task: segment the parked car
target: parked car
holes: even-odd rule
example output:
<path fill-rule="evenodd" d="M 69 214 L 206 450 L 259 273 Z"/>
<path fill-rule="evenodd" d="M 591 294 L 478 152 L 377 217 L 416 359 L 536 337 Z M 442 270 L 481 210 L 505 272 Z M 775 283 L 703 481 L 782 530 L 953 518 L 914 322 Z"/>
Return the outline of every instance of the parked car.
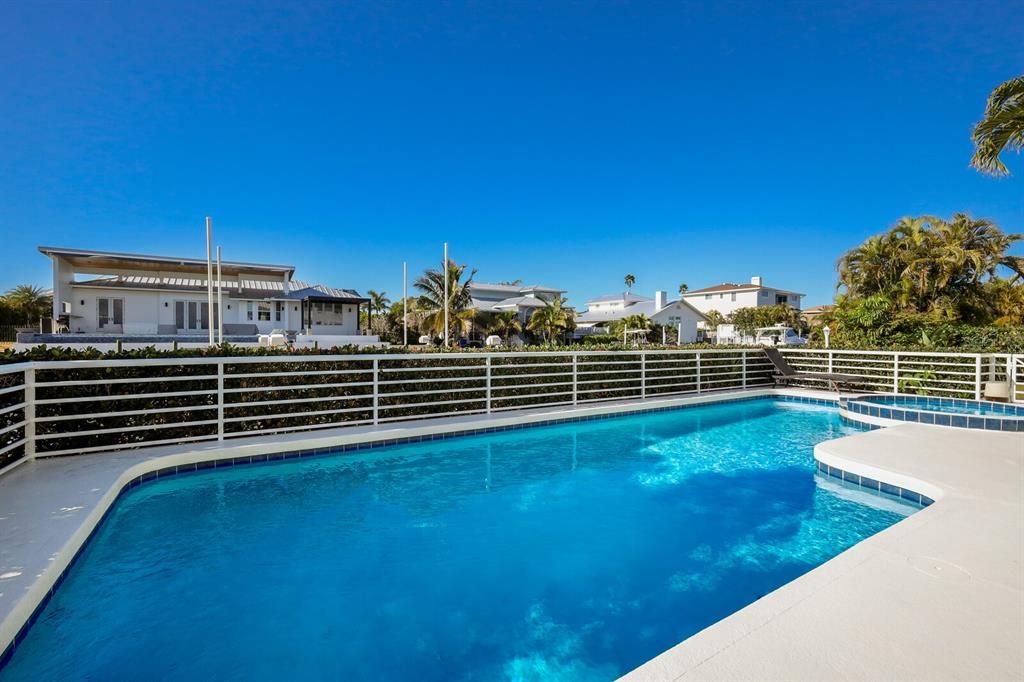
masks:
<path fill-rule="evenodd" d="M 773 346 L 790 345 L 805 345 L 808 343 L 807 339 L 800 336 L 793 328 L 783 325 L 775 325 L 775 326 L 756 329 L 755 343 L 759 345 Z"/>

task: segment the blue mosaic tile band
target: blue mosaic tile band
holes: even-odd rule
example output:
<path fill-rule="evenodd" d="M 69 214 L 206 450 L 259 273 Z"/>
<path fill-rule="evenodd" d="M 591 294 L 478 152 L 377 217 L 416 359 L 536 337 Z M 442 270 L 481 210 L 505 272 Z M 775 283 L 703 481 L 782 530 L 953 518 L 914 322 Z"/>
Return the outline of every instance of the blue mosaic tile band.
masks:
<path fill-rule="evenodd" d="M 850 414 L 859 414 L 875 418 L 955 427 L 1007 432 L 1024 432 L 1024 416 L 1016 416 L 1019 412 L 1024 415 L 1024 410 L 1016 406 L 984 403 L 977 401 L 957 399 L 930 399 L 926 401 L 913 400 L 909 406 L 889 407 L 879 404 L 874 404 L 863 398 L 845 398 L 840 401 L 840 406 Z M 979 415 L 963 414 L 936 411 L 944 407 L 971 407 L 984 404 L 985 409 L 1001 408 L 994 414 Z"/>
<path fill-rule="evenodd" d="M 865 476 L 854 474 L 833 466 L 817 461 L 817 468 L 820 475 L 838 479 L 850 484 L 858 486 L 877 494 L 907 501 L 922 507 L 930 506 L 935 501 L 929 497 L 914 491 L 875 480 Z"/>

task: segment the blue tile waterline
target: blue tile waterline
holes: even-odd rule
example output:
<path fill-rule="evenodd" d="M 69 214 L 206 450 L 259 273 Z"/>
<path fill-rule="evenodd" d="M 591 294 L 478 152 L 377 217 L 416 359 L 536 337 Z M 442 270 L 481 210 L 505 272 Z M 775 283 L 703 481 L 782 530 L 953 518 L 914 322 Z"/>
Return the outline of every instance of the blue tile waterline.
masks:
<path fill-rule="evenodd" d="M 862 415 L 897 421 L 917 422 L 935 425 L 1009 432 L 1024 432 L 1024 407 L 1013 405 L 972 400 L 893 395 L 870 395 L 840 399 L 840 406 L 852 415 Z"/>
<path fill-rule="evenodd" d="M 624 514 L 633 505 L 639 506 L 628 517 L 633 520 L 643 520 L 630 527 L 630 537 L 635 536 L 637 527 L 643 528 L 650 524 L 665 531 L 667 541 L 658 543 L 661 551 L 665 551 L 664 545 L 678 545 L 688 531 L 675 526 L 662 528 L 655 519 L 663 518 L 666 510 L 663 506 L 667 501 L 677 505 L 693 498 L 694 492 L 707 496 L 708 500 L 728 500 L 743 508 L 744 500 L 751 498 L 748 502 L 757 503 L 758 519 L 775 518 L 770 515 L 766 517 L 761 513 L 766 506 L 782 505 L 775 522 L 794 531 L 790 534 L 800 539 L 803 525 L 821 522 L 815 513 L 814 504 L 832 505 L 839 504 L 813 486 L 814 463 L 811 452 L 813 445 L 812 440 L 822 440 L 852 431 L 845 429 L 833 410 L 811 410 L 805 414 L 799 410 L 785 409 L 785 401 L 762 399 L 709 407 L 702 406 L 695 410 L 689 406 L 677 414 L 642 415 L 624 419 L 606 415 L 599 420 L 585 420 L 594 423 L 582 425 L 565 424 L 543 428 L 518 429 L 515 433 L 485 438 L 443 438 L 451 442 L 432 443 L 454 457 L 449 451 L 453 450 L 472 460 L 471 453 L 477 453 L 480 444 L 489 441 L 492 447 L 499 446 L 498 437 L 509 452 L 503 457 L 510 462 L 520 462 L 521 446 L 507 444 L 525 437 L 530 441 L 551 441 L 536 457 L 526 458 L 525 469 L 517 472 L 526 478 L 518 481 L 512 487 L 516 489 L 538 485 L 547 495 L 539 495 L 538 500 L 554 500 L 551 505 L 559 501 L 570 506 L 584 504 L 585 510 L 573 507 L 573 519 L 586 510 L 584 517 L 605 521 L 599 525 L 611 538 L 617 538 L 616 531 L 623 531 L 624 527 L 618 527 L 618 519 L 603 516 L 606 505 L 593 504 L 603 495 L 607 498 L 609 488 L 616 492 L 629 483 L 635 497 L 626 497 L 625 502 L 615 497 L 615 503 L 623 505 Z M 625 634 L 635 625 L 644 623 L 638 614 L 628 619 L 630 628 L 615 620 L 614 614 L 604 613 L 585 623 L 580 620 L 581 614 L 564 604 L 554 595 L 548 599 L 520 600 L 523 610 L 516 622 L 520 629 L 506 634 L 521 649 L 507 650 L 491 641 L 486 646 L 478 641 L 474 646 L 490 649 L 498 648 L 498 657 L 504 664 L 498 669 L 487 668 L 494 665 L 494 657 L 480 654 L 481 650 L 473 649 L 472 655 L 455 657 L 473 665 L 472 671 L 478 672 L 482 667 L 498 676 L 515 677 L 515 671 L 534 670 L 547 666 L 574 672 L 580 671 L 582 675 L 571 675 L 579 679 L 594 671 L 610 671 L 625 672 L 622 661 L 632 655 L 628 665 L 639 664 L 660 650 L 645 650 L 645 643 Z M 729 555 L 729 548 L 719 548 L 712 539 L 691 537 L 691 541 L 706 540 L 690 548 L 700 556 L 709 554 L 716 558 L 708 565 L 710 560 L 701 561 L 669 552 L 676 564 L 664 568 L 676 568 L 669 575 L 676 589 L 658 597 L 670 600 L 679 593 L 688 594 L 697 604 L 702 603 L 710 607 L 724 608 L 710 584 L 719 585 L 740 573 L 768 592 L 779 585 L 768 585 L 772 580 L 785 578 L 784 583 L 817 563 L 813 561 L 795 560 L 790 556 L 780 556 L 769 552 L 767 556 L 762 556 L 766 551 L 762 545 L 777 545 L 780 538 L 767 530 L 761 529 L 772 537 L 772 543 L 756 543 L 753 550 L 740 543 L 740 549 Z M 278 480 L 283 472 L 273 469 L 269 465 L 231 471 L 209 470 L 198 471 L 199 466 L 187 464 L 187 467 L 167 468 L 158 471 L 155 478 L 146 480 L 144 486 L 139 479 L 130 484 L 131 493 L 111 509 L 113 517 L 109 516 L 97 529 L 95 538 L 81 555 L 83 563 L 76 563 L 76 569 L 68 571 L 69 581 L 66 586 L 72 596 L 81 589 L 85 579 L 75 579 L 79 565 L 87 572 L 94 567 L 88 558 L 96 553 L 103 554 L 104 543 L 114 543 L 108 536 L 132 527 L 132 515 L 124 511 L 124 506 L 138 510 L 135 496 L 144 494 L 145 499 L 167 502 L 167 498 L 160 492 L 163 485 L 172 485 L 180 493 L 179 487 L 189 488 L 208 484 L 211 478 L 238 485 L 251 478 Z M 580 492 L 580 499 L 558 495 L 559 486 L 566 483 L 563 470 L 547 471 L 544 465 L 553 454 L 559 452 L 557 444 L 566 444 L 568 435 L 586 439 L 588 456 L 594 458 L 589 465 L 584 465 L 575 476 L 582 476 L 581 472 L 596 476 L 608 475 L 614 479 L 614 486 L 588 488 Z M 323 467 L 335 471 L 345 470 L 349 480 L 362 465 L 351 458 L 320 458 L 308 460 L 308 456 L 327 452 L 307 451 L 296 454 L 301 458 L 285 463 L 275 463 L 274 467 L 302 468 L 306 476 L 310 466 L 317 470 Z M 655 608 L 658 615 L 653 615 L 649 624 L 654 633 L 647 636 L 656 642 L 662 636 L 668 643 L 663 649 L 684 637 L 688 627 L 702 627 L 708 623 L 673 623 L 668 614 Z M 78 608 L 87 608 L 87 603 L 76 603 L 72 597 L 63 598 L 58 590 L 46 608 L 40 614 L 39 627 L 50 628 L 54 613 L 68 614 Z M 628 642 L 609 653 L 580 633 L 599 621 L 606 624 L 602 628 Z M 810 550 L 815 560 L 820 556 L 841 551 L 842 547 L 816 548 L 809 550 L 794 539 L 782 533 L 782 540 L 791 542 L 793 553 L 800 555 Z M 13 674 L 19 669 L 20 655 L 31 655 L 32 641 L 24 636 L 19 641 L 10 669 L 4 671 L 4 675 Z M 537 633 L 549 633 L 553 631 L 572 633 L 572 637 L 585 640 L 569 646 L 563 637 L 556 646 Z M 172 538 L 197 530 L 179 519 L 191 517 L 180 513 L 176 520 L 165 536 Z M 775 434 L 777 429 L 778 442 L 765 447 L 773 453 L 750 453 L 750 444 L 766 441 L 765 434 Z M 530 538 L 563 520 L 558 515 L 551 519 L 543 515 L 545 522 L 536 527 L 531 527 Z M 432 468 L 441 467 L 447 477 L 461 480 L 462 474 L 458 468 L 446 470 L 446 461 L 431 462 Z M 853 511 L 844 507 L 841 511 L 858 518 L 858 523 L 868 523 L 871 532 L 880 528 L 873 525 L 874 520 L 857 517 L 862 511 L 858 504 Z M 260 456 L 255 458 L 234 458 L 229 463 L 232 468 L 240 465 L 264 462 L 271 458 Z M 160 594 L 163 583 L 148 585 L 148 589 L 135 597 L 143 602 L 154 594 Z M 481 530 L 472 521 L 457 514 L 453 517 L 444 517 L 451 523 L 461 523 L 472 529 Z M 706 512 L 710 515 L 717 506 L 709 502 L 706 508 L 691 509 L 684 506 L 682 511 L 699 516 Z M 860 538 L 859 530 L 841 527 L 841 539 Z M 658 565 L 659 557 L 650 547 L 651 555 L 644 554 L 642 564 Z M 409 456 L 423 457 L 422 453 L 403 454 L 397 448 L 395 457 L 384 457 L 389 462 Z M 439 679 L 447 676 L 451 669 L 440 672 L 430 664 L 423 664 Z M 437 643 L 444 651 L 450 651 L 453 641 L 442 637 Z M 487 528 L 493 528 L 495 519 L 504 517 L 491 508 Z M 631 594 L 644 591 L 628 580 L 629 586 L 622 588 Z M 483 505 L 486 501 L 477 501 L 477 496 L 483 494 L 475 490 L 465 496 Z M 579 527 L 581 536 L 593 536 L 593 528 Z M 570 656 L 558 651 L 564 651 L 566 646 L 579 648 L 578 652 Z M 624 452 L 640 457 L 639 463 L 635 458 L 624 461 L 620 458 Z M 514 530 L 524 530 L 513 522 L 508 528 L 512 537 L 516 537 Z M 146 534 L 165 537 L 152 527 L 145 527 Z M 377 511 L 394 514 L 394 505 L 381 507 Z M 507 621 L 487 626 L 499 629 L 510 627 Z M 402 483 L 412 485 L 416 482 L 417 475 L 407 479 L 401 478 Z M 786 428 L 786 421 L 794 419 L 799 428 Z M 604 580 L 619 576 L 616 570 L 608 572 Z M 60 632 L 73 636 L 74 629 L 69 626 Z M 770 569 L 760 572 L 756 567 L 764 562 Z M 744 438 L 730 438 L 729 433 L 744 433 Z M 523 635 L 519 630 L 528 630 L 534 626 L 534 634 Z M 121 604 L 113 604 L 114 612 L 120 612 Z M 745 561 L 753 556 L 758 559 L 750 565 Z M 387 470 L 376 473 L 386 477 L 391 475 Z M 59 648 L 66 648 L 71 645 L 65 640 Z M 112 652 L 112 656 L 127 655 L 123 652 Z M 33 638 L 35 630 L 27 630 L 29 637 Z M 605 598 L 589 594 L 592 600 Z M 187 615 L 179 614 L 179 619 L 187 620 Z M 216 660 L 210 660 L 209 665 L 216 667 Z M 780 469 L 776 465 L 780 462 L 787 463 Z M 592 431 L 599 432 L 602 436 L 598 439 Z M 515 557 L 508 557 L 505 562 L 513 562 Z M 640 608 L 641 615 L 651 611 Z M 793 499 L 794 489 L 801 492 Z M 438 485 L 427 488 L 436 492 Z M 419 679 L 429 679 L 430 675 L 426 674 Z M 741 560 L 735 556 L 736 552 L 745 559 Z M 228 583 L 238 578 L 231 575 Z M 272 591 L 274 586 L 261 586 Z M 257 636 L 252 641 L 265 641 Z M 325 499 L 320 501 L 332 509 Z M 629 543 L 622 541 L 628 546 L 637 539 L 632 539 Z M 726 613 L 717 613 L 715 620 Z M 318 669 L 308 671 L 314 676 Z M 198 504 L 202 504 L 203 498 L 197 498 Z M 71 598 L 72 604 L 62 603 Z M 818 502 L 818 495 L 826 496 Z M 95 662 L 101 668 L 104 662 Z M 539 466 L 540 472 L 531 471 Z M 829 401 L 816 401 L 827 405 Z M 261 471 L 268 475 L 255 475 Z M 256 504 L 251 499 L 246 504 Z M 853 531 L 853 536 L 843 535 Z M 800 438 L 792 439 L 799 432 Z M 431 502 L 427 501 L 422 504 L 429 506 Z M 447 479 L 442 475 L 440 483 Z M 611 446 L 617 442 L 621 447 Z M 656 538 L 647 538 L 652 543 Z M 814 503 L 807 509 L 809 501 Z M 579 417 L 572 422 L 580 422 Z M 441 484 L 439 489 L 447 489 Z M 384 530 L 394 530 L 388 526 Z M 506 585 L 506 590 L 514 590 Z M 576 482 L 569 478 L 568 483 Z M 163 517 L 158 513 L 157 520 Z M 560 588 L 562 583 L 555 582 Z M 752 438 L 755 433 L 761 435 Z M 410 444 L 404 450 L 409 451 Z M 603 565 L 599 561 L 594 565 Z M 622 428 L 625 423 L 629 428 Z M 418 451 L 414 444 L 413 451 Z M 199 519 L 201 524 L 205 517 Z M 102 548 L 94 551 L 94 547 Z"/>

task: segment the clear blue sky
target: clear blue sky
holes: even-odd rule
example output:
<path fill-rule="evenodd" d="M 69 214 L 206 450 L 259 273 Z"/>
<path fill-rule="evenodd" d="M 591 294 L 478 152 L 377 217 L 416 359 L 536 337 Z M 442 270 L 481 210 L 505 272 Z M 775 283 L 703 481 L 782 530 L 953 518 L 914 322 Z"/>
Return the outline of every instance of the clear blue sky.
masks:
<path fill-rule="evenodd" d="M 905 214 L 964 211 L 993 219 L 1006 229 L 1024 232 L 1024 158 L 1006 158 L 1015 176 L 998 181 L 971 171 L 969 134 L 993 86 L 1024 71 L 1024 2 L 589 2 L 202 2 L 9 2 L 0 5 L 0 289 L 25 281 L 50 286 L 49 262 L 34 249 L 39 244 L 190 256 L 203 255 L 203 217 L 211 214 L 227 259 L 295 264 L 302 279 L 400 295 L 402 260 L 416 273 L 440 260 L 442 241 L 449 240 L 454 258 L 478 268 L 480 280 L 520 279 L 569 289 L 572 302 L 621 290 L 623 275 L 633 272 L 640 293 L 764 276 L 767 283 L 807 292 L 809 305 L 831 300 L 836 257 Z"/>

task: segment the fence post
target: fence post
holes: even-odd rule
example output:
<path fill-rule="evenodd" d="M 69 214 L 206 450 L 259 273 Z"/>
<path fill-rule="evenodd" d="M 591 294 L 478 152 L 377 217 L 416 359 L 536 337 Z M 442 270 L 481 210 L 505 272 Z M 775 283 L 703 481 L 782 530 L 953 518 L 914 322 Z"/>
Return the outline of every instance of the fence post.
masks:
<path fill-rule="evenodd" d="M 899 393 L 898 378 L 899 380 L 899 353 L 894 353 L 893 380 L 892 393 Z"/>
<path fill-rule="evenodd" d="M 492 360 L 491 356 L 486 356 L 486 377 L 485 381 L 486 385 L 486 400 L 485 398 L 486 413 L 491 413 L 492 409 Z"/>
<path fill-rule="evenodd" d="M 30 459 L 34 459 L 36 455 L 35 421 L 36 417 L 35 410 L 36 403 L 35 390 L 36 379 L 34 366 L 30 364 L 25 370 L 24 379 L 24 419 L 25 423 L 24 430 L 24 455 Z"/>
<path fill-rule="evenodd" d="M 981 355 L 979 354 L 975 356 L 975 400 L 981 401 L 982 396 L 982 362 Z"/>
<path fill-rule="evenodd" d="M 372 371 L 373 375 L 372 384 L 372 416 L 373 424 L 377 426 L 379 419 L 379 378 L 378 374 L 379 364 L 379 360 L 375 358 L 372 361 Z"/>
<path fill-rule="evenodd" d="M 742 387 L 744 390 L 747 386 L 747 351 L 742 349 L 741 354 L 741 361 L 742 383 Z"/>
<path fill-rule="evenodd" d="M 574 353 L 572 356 L 572 402 L 574 406 L 578 404 L 578 390 L 577 386 L 578 380 L 578 354 Z"/>
<path fill-rule="evenodd" d="M 641 352 L 641 398 L 642 400 L 646 398 L 646 353 Z"/>
<path fill-rule="evenodd" d="M 224 389 L 225 372 L 224 374 L 224 360 L 218 360 L 217 365 L 217 437 L 218 441 L 223 441 L 225 433 L 224 410 L 225 412 Z"/>
<path fill-rule="evenodd" d="M 827 352 L 827 373 L 831 374 L 835 372 L 833 372 L 833 366 L 834 362 L 833 351 L 829 350 Z"/>
<path fill-rule="evenodd" d="M 697 351 L 696 356 L 696 391 L 698 394 L 701 393 L 701 353 Z"/>

